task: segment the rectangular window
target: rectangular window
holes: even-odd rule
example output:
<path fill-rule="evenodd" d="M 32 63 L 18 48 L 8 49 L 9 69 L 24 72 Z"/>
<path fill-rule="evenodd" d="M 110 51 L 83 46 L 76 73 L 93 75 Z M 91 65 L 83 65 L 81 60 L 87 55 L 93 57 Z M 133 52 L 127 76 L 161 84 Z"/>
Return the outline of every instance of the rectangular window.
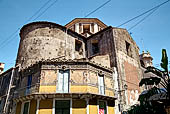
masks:
<path fill-rule="evenodd" d="M 26 94 L 30 94 L 30 90 L 32 83 L 32 75 L 29 75 L 28 78 L 27 83 Z"/>
<path fill-rule="evenodd" d="M 29 102 L 25 102 L 22 108 L 22 113 L 20 114 L 29 114 L 29 104 L 30 106 Z"/>
<path fill-rule="evenodd" d="M 128 56 L 132 57 L 132 54 L 131 47 L 130 43 L 129 43 L 126 41 L 125 40 L 126 46 L 126 51 Z"/>
<path fill-rule="evenodd" d="M 103 101 L 99 101 L 99 113 L 97 114 L 107 114 L 106 104 L 107 103 Z"/>
<path fill-rule="evenodd" d="M 55 114 L 70 114 L 70 100 L 56 100 L 55 103 Z"/>
<path fill-rule="evenodd" d="M 83 24 L 83 33 L 90 33 L 90 25 L 89 24 L 85 24 L 84 26 Z"/>
<path fill-rule="evenodd" d="M 58 80 L 57 91 L 57 92 L 62 93 L 68 93 L 69 91 L 69 70 L 59 70 Z"/>
<path fill-rule="evenodd" d="M 75 40 L 75 51 L 81 52 L 82 46 L 82 42 L 77 40 Z"/>
<path fill-rule="evenodd" d="M 99 53 L 99 47 L 98 40 L 94 40 L 93 42 L 92 40 L 92 54 L 94 55 L 98 53 Z"/>
<path fill-rule="evenodd" d="M 103 75 L 99 75 L 98 77 L 99 87 L 99 94 L 100 94 L 104 95 L 105 93 L 104 89 L 105 91 L 104 82 L 104 76 Z"/>

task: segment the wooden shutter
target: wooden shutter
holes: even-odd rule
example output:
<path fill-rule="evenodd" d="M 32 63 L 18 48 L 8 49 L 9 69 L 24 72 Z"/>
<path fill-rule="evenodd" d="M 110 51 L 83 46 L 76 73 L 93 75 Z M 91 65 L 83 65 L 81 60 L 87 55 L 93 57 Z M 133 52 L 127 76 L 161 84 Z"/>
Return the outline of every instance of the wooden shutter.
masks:
<path fill-rule="evenodd" d="M 58 88 L 57 92 L 62 92 L 63 90 L 63 73 L 65 73 L 61 70 L 59 71 L 58 80 Z"/>
<path fill-rule="evenodd" d="M 68 92 L 69 88 L 68 90 L 69 86 L 69 71 L 65 71 L 64 74 L 64 93 L 68 93 Z"/>
<path fill-rule="evenodd" d="M 102 76 L 97 77 L 99 78 L 99 82 L 98 80 L 99 84 L 99 92 L 100 94 L 104 94 L 104 77 Z"/>

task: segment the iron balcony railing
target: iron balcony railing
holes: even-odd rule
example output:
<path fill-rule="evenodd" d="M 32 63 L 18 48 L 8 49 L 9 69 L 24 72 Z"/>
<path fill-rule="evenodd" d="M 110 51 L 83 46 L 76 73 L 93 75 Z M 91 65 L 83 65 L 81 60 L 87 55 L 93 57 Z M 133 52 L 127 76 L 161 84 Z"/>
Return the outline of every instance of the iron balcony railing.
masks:
<path fill-rule="evenodd" d="M 39 89 L 39 84 L 33 84 L 35 85 L 27 86 L 26 86 L 22 88 L 17 89 L 14 93 L 14 98 L 17 98 L 29 95 L 36 93 L 38 93 Z"/>

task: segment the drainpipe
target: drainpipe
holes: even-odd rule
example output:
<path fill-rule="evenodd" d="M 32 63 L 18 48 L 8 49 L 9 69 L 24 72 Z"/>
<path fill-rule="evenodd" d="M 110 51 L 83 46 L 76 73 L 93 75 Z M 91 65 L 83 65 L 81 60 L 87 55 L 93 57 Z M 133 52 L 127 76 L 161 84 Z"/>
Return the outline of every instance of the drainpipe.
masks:
<path fill-rule="evenodd" d="M 13 67 L 11 76 L 10 81 L 10 82 L 8 90 L 6 99 L 5 104 L 3 110 L 3 114 L 6 114 L 7 107 L 9 102 L 8 101 L 11 88 L 13 80 L 14 72 L 15 69 Z"/>

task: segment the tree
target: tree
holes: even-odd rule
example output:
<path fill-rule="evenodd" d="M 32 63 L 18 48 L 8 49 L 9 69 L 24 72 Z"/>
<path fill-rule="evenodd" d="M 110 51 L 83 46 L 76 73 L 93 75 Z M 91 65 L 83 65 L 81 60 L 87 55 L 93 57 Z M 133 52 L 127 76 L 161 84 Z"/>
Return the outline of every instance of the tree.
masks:
<path fill-rule="evenodd" d="M 165 89 L 164 92 L 166 95 L 167 100 L 169 101 L 170 95 L 170 82 L 168 68 L 168 59 L 167 54 L 165 49 L 162 49 L 162 57 L 161 64 L 160 64 L 162 69 L 161 70 L 157 68 L 151 66 L 146 69 L 145 73 L 149 73 L 150 72 L 157 76 L 156 77 L 144 78 L 140 81 L 139 86 L 141 86 L 146 85 L 144 86 L 152 85 L 152 88 L 148 90 L 143 94 L 140 95 L 138 100 L 140 101 L 140 104 L 135 105 L 131 107 L 128 111 L 128 114 L 144 114 L 142 113 L 149 114 L 166 114 L 166 112 L 163 105 L 158 103 L 156 105 L 152 103 L 151 99 L 150 101 L 151 96 L 158 94 L 160 94 L 163 92 L 158 87 L 159 83 Z"/>

